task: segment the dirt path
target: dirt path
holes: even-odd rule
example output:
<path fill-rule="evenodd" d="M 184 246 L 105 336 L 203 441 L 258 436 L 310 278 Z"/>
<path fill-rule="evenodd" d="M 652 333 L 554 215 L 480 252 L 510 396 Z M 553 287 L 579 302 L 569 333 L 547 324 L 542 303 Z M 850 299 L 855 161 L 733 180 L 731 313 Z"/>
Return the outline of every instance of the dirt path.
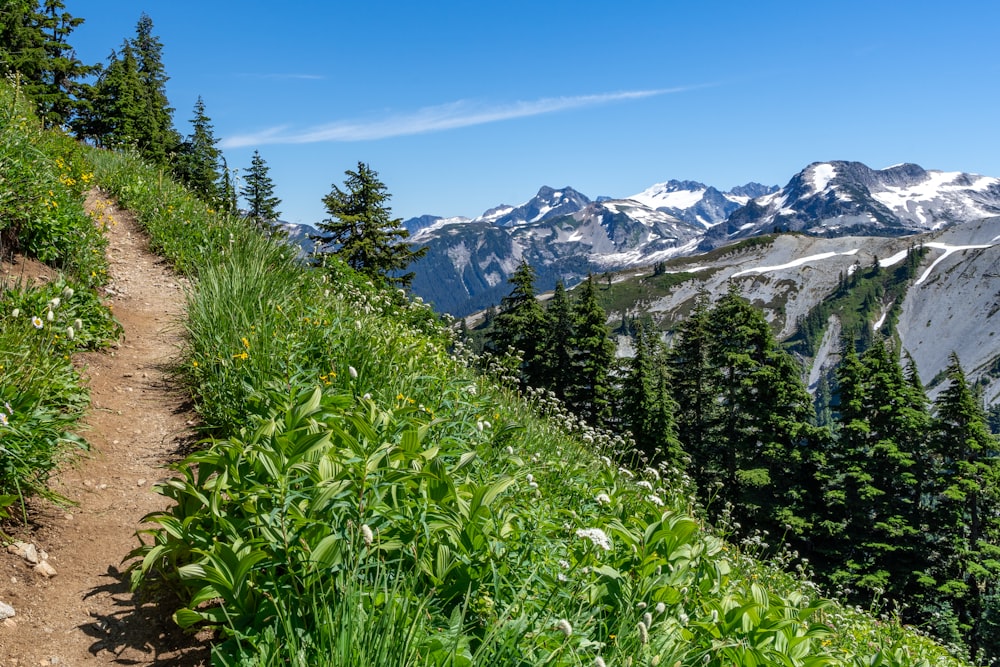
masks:
<path fill-rule="evenodd" d="M 53 490 L 79 504 L 61 509 L 41 502 L 34 503 L 33 530 L 22 537 L 46 552 L 57 573 L 52 579 L 34 573 L 23 559 L 11 554 L 0 553 L 0 599 L 14 607 L 17 615 L 0 624 L 0 666 L 71 665 L 208 665 L 205 646 L 180 632 L 169 619 L 169 613 L 133 598 L 122 570 L 121 560 L 137 543 L 134 533 L 145 513 L 165 507 L 164 499 L 151 491 L 151 485 L 166 476 L 165 467 L 191 439 L 191 419 L 179 390 L 168 382 L 166 365 L 178 349 L 183 298 L 180 281 L 159 258 L 149 253 L 147 240 L 130 214 L 111 205 L 107 197 L 93 192 L 87 202 L 113 216 L 109 252 L 111 282 L 107 289 L 116 316 L 126 331 L 117 349 L 79 355 L 77 361 L 89 379 L 92 402 L 84 434 L 93 448 L 74 465 L 66 468 L 51 482 Z"/>

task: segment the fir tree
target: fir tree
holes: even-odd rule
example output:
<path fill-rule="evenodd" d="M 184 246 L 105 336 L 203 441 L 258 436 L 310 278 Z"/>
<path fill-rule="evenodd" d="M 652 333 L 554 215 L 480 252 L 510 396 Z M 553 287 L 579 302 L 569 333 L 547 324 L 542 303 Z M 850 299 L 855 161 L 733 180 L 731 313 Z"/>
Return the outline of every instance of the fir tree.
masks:
<path fill-rule="evenodd" d="M 544 374 L 543 345 L 545 315 L 536 298 L 534 284 L 536 271 L 524 259 L 508 280 L 513 286 L 512 292 L 502 299 L 498 313 L 494 319 L 488 339 L 488 347 L 495 355 L 502 356 L 513 350 L 520 358 L 519 371 L 522 384 L 528 386 L 541 386 Z"/>
<path fill-rule="evenodd" d="M 251 166 L 245 170 L 244 186 L 240 189 L 240 195 L 247 201 L 249 218 L 261 229 L 270 228 L 271 224 L 279 218 L 280 214 L 278 210 L 281 200 L 274 195 L 274 185 L 269 175 L 269 168 L 259 152 L 255 149 L 251 162 Z"/>
<path fill-rule="evenodd" d="M 144 159 L 166 166 L 177 151 L 181 140 L 173 125 L 172 118 L 173 110 L 166 97 L 165 84 L 168 79 L 162 60 L 162 45 L 152 32 L 153 26 L 151 19 L 143 13 L 136 27 L 136 36 L 130 40 L 126 39 L 118 51 L 110 54 L 108 63 L 94 85 L 89 88 L 85 100 L 86 109 L 74 126 L 78 135 L 107 148 L 135 148 Z"/>
<path fill-rule="evenodd" d="M 570 384 L 573 370 L 572 366 L 574 354 L 573 342 L 575 335 L 575 326 L 573 309 L 562 282 L 558 280 L 546 311 L 545 338 L 543 349 L 543 370 L 542 385 L 550 390 L 561 400 L 565 400 L 567 389 Z"/>
<path fill-rule="evenodd" d="M 931 448 L 935 458 L 935 467 L 931 489 L 933 501 L 927 550 L 939 555 L 935 560 L 931 572 L 936 582 L 936 594 L 947 599 L 957 620 L 958 630 L 965 639 L 973 660 L 1000 657 L 1000 640 L 991 624 L 996 622 L 1000 575 L 1000 443 L 988 430 L 986 413 L 969 386 L 957 355 L 952 353 L 946 372 L 948 384 L 935 401 L 936 413 Z"/>
<path fill-rule="evenodd" d="M 719 370 L 709 363 L 709 305 L 707 293 L 700 291 L 690 315 L 677 326 L 673 342 L 666 359 L 671 379 L 671 393 L 677 408 L 675 412 L 678 436 L 681 445 L 691 458 L 692 475 L 698 484 L 703 497 L 709 493 L 708 485 L 715 482 L 714 473 L 709 472 L 724 453 L 716 450 L 720 442 L 714 435 L 719 421 L 720 408 L 717 400 L 717 387 L 720 381 Z"/>
<path fill-rule="evenodd" d="M 45 0 L 40 4 L 27 0 L 10 0 L 0 14 L 0 73 L 11 75 L 17 72 L 22 78 L 22 88 L 27 96 L 36 103 L 38 115 L 47 127 L 68 126 L 79 110 L 81 93 L 86 89 L 81 80 L 99 71 L 98 65 L 85 65 L 76 57 L 75 52 L 68 42 L 69 34 L 85 20 L 68 14 L 62 0 Z"/>
<path fill-rule="evenodd" d="M 906 378 L 898 360 L 881 338 L 876 338 L 862 357 L 858 357 L 853 345 L 847 345 L 837 375 L 839 387 L 839 452 L 830 465 L 839 472 L 831 481 L 828 490 L 829 512 L 825 523 L 830 529 L 830 539 L 840 546 L 831 555 L 831 580 L 849 585 L 855 592 L 855 600 L 868 603 L 876 593 L 901 603 L 918 590 L 917 573 L 926 568 L 925 554 L 921 544 L 920 500 L 925 469 L 923 456 L 930 420 L 923 391 Z"/>
<path fill-rule="evenodd" d="M 571 409 L 592 425 L 603 426 L 610 416 L 612 387 L 609 374 L 615 359 L 615 343 L 611 340 L 605 311 L 599 304 L 593 276 L 588 276 L 575 307 L 574 347 L 573 370 L 570 383 L 566 391 L 566 397 Z"/>
<path fill-rule="evenodd" d="M 801 370 L 788 354 L 780 349 L 761 311 L 755 308 L 732 286 L 708 314 L 708 363 L 717 369 L 716 403 L 722 408 L 713 436 L 718 440 L 706 449 L 717 458 L 703 466 L 721 483 L 719 499 L 732 503 L 735 517 L 748 526 L 752 524 L 776 529 L 789 524 L 799 533 L 808 530 L 809 522 L 802 514 L 800 505 L 812 491 L 812 480 L 804 477 L 803 465 L 817 445 L 817 436 L 811 423 L 814 415 L 812 400 L 801 381 Z"/>
<path fill-rule="evenodd" d="M 216 146 L 217 142 L 210 118 L 207 116 L 203 99 L 199 95 L 194 107 L 194 115 L 191 121 L 192 131 L 185 142 L 181 144 L 176 158 L 174 171 L 182 182 L 203 200 L 215 204 L 226 200 L 222 182 L 223 176 L 220 172 L 221 151 Z"/>
<path fill-rule="evenodd" d="M 621 413 L 623 424 L 632 434 L 638 448 L 648 460 L 669 462 L 672 466 L 680 463 L 681 453 L 673 417 L 674 405 L 668 391 L 668 377 L 662 344 L 656 333 L 639 322 L 637 327 L 634 343 L 634 355 L 628 360 L 622 383 Z"/>
<path fill-rule="evenodd" d="M 407 267 L 426 253 L 426 248 L 414 250 L 405 241 L 410 234 L 402 225 L 402 218 L 391 218 L 391 208 L 386 204 L 390 197 L 375 171 L 360 161 L 356 171 L 346 170 L 345 191 L 333 184 L 333 190 L 322 200 L 330 217 L 319 224 L 319 228 L 327 235 L 314 238 L 319 244 L 316 249 L 320 255 L 337 255 L 358 272 L 378 282 L 408 286 L 413 279 L 414 273 L 401 274 Z"/>

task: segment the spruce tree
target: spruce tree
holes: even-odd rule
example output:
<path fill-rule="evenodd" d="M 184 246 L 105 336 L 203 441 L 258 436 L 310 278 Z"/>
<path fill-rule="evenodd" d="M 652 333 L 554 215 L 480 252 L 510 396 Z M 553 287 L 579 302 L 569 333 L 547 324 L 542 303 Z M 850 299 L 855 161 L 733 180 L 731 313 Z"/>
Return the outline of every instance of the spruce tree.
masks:
<path fill-rule="evenodd" d="M 717 370 L 716 403 L 721 407 L 713 444 L 706 450 L 717 458 L 706 465 L 709 473 L 721 482 L 720 499 L 732 503 L 735 518 L 744 524 L 777 529 L 787 525 L 802 533 L 809 528 L 809 520 L 802 516 L 802 504 L 812 491 L 812 480 L 804 477 L 804 465 L 817 445 L 812 401 L 801 380 L 801 370 L 790 356 L 779 347 L 763 314 L 745 299 L 733 285 L 708 314 L 708 363 Z"/>
<path fill-rule="evenodd" d="M 274 195 L 274 185 L 269 175 L 269 168 L 259 152 L 255 149 L 251 162 L 251 166 L 245 170 L 244 186 L 240 189 L 240 195 L 247 201 L 249 218 L 261 229 L 268 229 L 279 218 L 280 214 L 278 210 L 281 200 Z"/>
<path fill-rule="evenodd" d="M 721 381 L 719 370 L 711 365 L 709 359 L 709 302 L 707 293 L 703 291 L 698 294 L 691 314 L 677 326 L 666 360 L 671 381 L 671 393 L 676 406 L 676 420 L 678 436 L 681 445 L 691 458 L 691 472 L 704 498 L 713 490 L 708 488 L 716 481 L 714 470 L 722 452 L 717 450 L 719 442 L 715 436 L 721 412 L 717 397 L 717 387 Z"/>
<path fill-rule="evenodd" d="M 183 183 L 204 201 L 215 204 L 225 201 L 222 179 L 220 172 L 221 151 L 216 146 L 217 142 L 210 118 L 207 116 L 203 99 L 199 95 L 194 107 L 194 115 L 191 120 L 192 130 L 185 142 L 181 144 L 175 162 L 174 172 Z"/>
<path fill-rule="evenodd" d="M 173 110 L 167 99 L 165 86 L 168 79 L 162 60 L 162 45 L 154 34 L 152 20 L 144 13 L 137 24 L 135 37 L 124 41 L 119 50 L 110 54 L 108 63 L 96 81 L 87 91 L 84 112 L 74 125 L 77 134 L 107 148 L 134 148 L 143 158 L 166 167 L 177 151 L 181 140 L 173 125 L 172 118 Z"/>
<path fill-rule="evenodd" d="M 596 426 L 603 426 L 610 416 L 612 389 L 610 372 L 615 360 L 615 345 L 610 336 L 606 313 L 598 301 L 593 276 L 588 276 L 581 289 L 581 293 L 574 310 L 575 314 L 573 371 L 566 395 L 570 408 L 590 424 Z"/>
<path fill-rule="evenodd" d="M 545 333 L 545 315 L 536 298 L 534 283 L 536 271 L 524 259 L 508 280 L 513 286 L 512 291 L 502 299 L 499 311 L 493 321 L 493 326 L 488 336 L 488 347 L 493 354 L 503 356 L 513 351 L 520 356 L 519 372 L 522 385 L 538 387 L 542 385 L 544 373 L 543 341 Z"/>
<path fill-rule="evenodd" d="M 572 367 L 574 354 L 573 341 L 575 334 L 575 323 L 572 305 L 565 290 L 562 281 L 558 281 L 546 310 L 545 335 L 543 350 L 543 371 L 542 386 L 549 389 L 561 400 L 565 400 L 567 388 L 570 384 L 573 371 Z"/>
<path fill-rule="evenodd" d="M 1000 574 L 1000 443 L 988 430 L 986 413 L 967 382 L 957 354 L 952 353 L 946 371 L 947 385 L 935 402 L 936 411 L 931 447 L 934 457 L 931 491 L 933 499 L 927 550 L 937 554 L 930 571 L 936 582 L 936 596 L 947 599 L 957 623 L 957 630 L 966 641 L 973 661 L 1000 657 L 1000 637 L 996 635 Z"/>
<path fill-rule="evenodd" d="M 84 85 L 82 80 L 98 71 L 100 66 L 82 64 L 68 42 L 69 34 L 85 21 L 66 12 L 62 0 L 45 0 L 39 4 L 30 0 L 9 0 L 0 12 L 0 74 L 20 74 L 23 92 L 37 104 L 37 113 L 47 127 L 68 126 L 77 114 Z"/>
<path fill-rule="evenodd" d="M 142 155 L 155 163 L 166 164 L 180 143 L 180 137 L 174 128 L 172 119 L 174 110 L 170 105 L 166 93 L 166 83 L 168 79 L 162 59 L 163 46 L 158 37 L 153 34 L 153 21 L 147 14 L 142 13 L 136 27 L 136 34 L 130 44 L 133 50 L 138 67 L 138 73 L 143 91 L 144 112 L 138 120 L 139 135 L 137 139 L 137 147 Z"/>
<path fill-rule="evenodd" d="M 624 376 L 622 381 L 621 416 L 623 424 L 631 433 L 638 449 L 651 461 L 668 461 L 672 466 L 680 463 L 681 453 L 674 422 L 674 405 L 668 391 L 668 376 L 662 343 L 655 332 L 640 322 L 636 326 L 633 355 L 626 363 Z"/>
<path fill-rule="evenodd" d="M 333 184 L 332 191 L 322 200 L 330 217 L 318 225 L 325 235 L 316 237 L 317 251 L 320 255 L 336 255 L 358 272 L 378 282 L 406 287 L 412 282 L 414 273 L 400 273 L 426 253 L 427 248 L 413 249 L 406 243 L 409 233 L 402 225 L 402 218 L 391 218 L 391 208 L 386 204 L 390 197 L 384 184 L 378 178 L 378 173 L 360 161 L 356 171 L 346 170 L 345 191 Z"/>
<path fill-rule="evenodd" d="M 919 572 L 926 569 L 926 553 L 922 547 L 920 502 L 923 484 L 926 442 L 930 421 L 923 390 L 907 380 L 897 358 L 879 336 L 859 358 L 852 343 L 847 345 L 838 373 L 839 395 L 839 447 L 830 464 L 839 474 L 831 480 L 827 493 L 828 509 L 825 525 L 842 527 L 829 532 L 840 548 L 830 555 L 831 580 L 848 585 L 855 592 L 854 600 L 867 603 L 879 593 L 889 600 L 901 603 L 919 591 Z"/>

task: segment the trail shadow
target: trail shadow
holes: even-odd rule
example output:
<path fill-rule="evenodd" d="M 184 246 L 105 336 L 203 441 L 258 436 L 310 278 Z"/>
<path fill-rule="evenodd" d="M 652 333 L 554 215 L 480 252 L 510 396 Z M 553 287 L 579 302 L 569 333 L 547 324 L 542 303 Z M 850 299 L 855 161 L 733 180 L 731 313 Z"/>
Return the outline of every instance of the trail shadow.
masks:
<path fill-rule="evenodd" d="M 88 651 L 96 656 L 105 650 L 114 656 L 113 664 L 189 667 L 204 667 L 210 664 L 210 633 L 193 634 L 183 631 L 170 619 L 172 607 L 169 595 L 154 601 L 143 600 L 141 594 L 134 594 L 128 589 L 129 574 L 111 566 L 103 577 L 108 581 L 90 590 L 83 598 L 86 599 L 103 593 L 109 595 L 115 604 L 115 611 L 109 614 L 98 614 L 91 612 L 91 620 L 80 625 L 79 629 L 94 640 Z"/>

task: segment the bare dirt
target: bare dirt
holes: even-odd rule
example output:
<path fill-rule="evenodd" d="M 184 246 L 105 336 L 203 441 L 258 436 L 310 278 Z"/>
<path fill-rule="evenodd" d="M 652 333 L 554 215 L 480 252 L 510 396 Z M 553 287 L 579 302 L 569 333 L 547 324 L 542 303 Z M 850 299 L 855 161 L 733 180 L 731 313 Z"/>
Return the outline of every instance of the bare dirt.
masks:
<path fill-rule="evenodd" d="M 57 574 L 50 579 L 36 573 L 22 558 L 4 551 L 0 554 L 0 600 L 14 607 L 17 615 L 0 623 L 0 666 L 71 665 L 207 665 L 210 659 L 204 638 L 184 634 L 170 621 L 170 606 L 147 601 L 130 592 L 123 558 L 138 544 L 135 533 L 146 513 L 165 508 L 168 501 L 150 489 L 154 483 L 169 476 L 166 465 L 180 457 L 193 440 L 194 417 L 180 388 L 171 382 L 169 365 L 179 350 L 184 296 L 182 279 L 148 249 L 148 240 L 130 214 L 117 208 L 106 195 L 94 191 L 88 199 L 88 206 L 102 208 L 114 218 L 109 231 L 110 280 L 106 296 L 124 329 L 124 338 L 109 351 L 80 354 L 74 361 L 88 379 L 92 404 L 82 434 L 92 446 L 53 478 L 50 488 L 74 504 L 60 507 L 43 501 L 32 501 L 29 527 L 16 528 L 16 538 L 33 543 L 46 553 Z M 23 272 L 20 266 L 6 265 L 8 278 Z"/>

